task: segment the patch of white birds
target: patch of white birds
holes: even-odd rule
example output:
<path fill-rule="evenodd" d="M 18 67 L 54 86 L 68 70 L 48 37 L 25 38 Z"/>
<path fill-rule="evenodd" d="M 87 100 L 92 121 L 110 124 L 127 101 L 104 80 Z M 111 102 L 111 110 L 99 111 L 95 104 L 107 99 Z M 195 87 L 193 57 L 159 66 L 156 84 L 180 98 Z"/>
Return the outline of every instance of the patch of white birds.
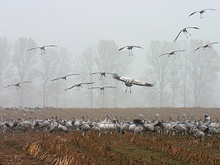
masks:
<path fill-rule="evenodd" d="M 138 117 L 133 119 L 129 119 L 129 120 L 124 117 L 112 117 L 106 114 L 103 119 L 94 119 L 89 116 L 83 117 L 78 119 L 76 118 L 72 118 L 67 120 L 56 117 L 52 117 L 47 119 L 36 119 L 38 118 L 18 119 L 8 118 L 5 116 L 1 116 L 0 121 L 0 129 L 3 133 L 7 131 L 12 133 L 15 132 L 37 131 L 50 132 L 50 133 L 62 131 L 67 133 L 73 131 L 82 131 L 82 136 L 86 136 L 87 132 L 93 132 L 99 134 L 99 136 L 103 136 L 107 134 L 110 134 L 115 131 L 121 134 L 130 133 L 143 135 L 149 133 L 160 134 L 164 134 L 167 136 L 180 136 L 178 137 L 187 136 L 194 136 L 197 140 L 203 141 L 207 138 L 211 138 L 216 135 L 220 140 L 220 123 L 211 121 L 211 117 L 205 114 L 203 119 L 197 120 L 199 121 L 194 120 L 194 114 L 186 115 L 187 114 L 182 114 L 174 121 L 171 115 L 167 120 L 160 120 L 159 114 L 156 114 L 154 119 L 144 118 L 144 115 L 138 115 Z"/>

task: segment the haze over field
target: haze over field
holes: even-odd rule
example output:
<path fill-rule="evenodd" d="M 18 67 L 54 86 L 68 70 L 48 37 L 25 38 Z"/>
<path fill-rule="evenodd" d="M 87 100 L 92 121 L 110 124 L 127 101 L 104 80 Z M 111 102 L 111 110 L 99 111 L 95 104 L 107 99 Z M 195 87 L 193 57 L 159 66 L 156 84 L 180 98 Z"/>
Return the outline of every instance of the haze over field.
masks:
<path fill-rule="evenodd" d="M 36 1 L 19 0 L 21 1 L 0 1 L 0 18 L 1 22 L 0 31 L 0 106 L 29 106 L 34 107 L 38 106 L 67 107 L 157 107 L 192 107 L 196 106 L 207 107 L 220 107 L 220 83 L 219 76 L 220 66 L 219 62 L 220 43 L 216 43 L 207 48 L 203 48 L 193 51 L 198 47 L 214 42 L 220 42 L 219 28 L 220 4 L 219 0 L 206 1 L 197 0 L 193 1 L 147 0 L 134 1 L 130 0 L 109 1 L 105 0 L 77 0 L 73 1 L 67 0 L 62 1 L 56 0 Z M 133 85 L 130 91 L 125 92 L 126 87 L 124 83 L 113 79 L 111 74 L 107 74 L 106 77 L 101 78 L 99 74 L 89 75 L 95 72 L 107 72 L 116 73 L 120 76 L 132 78 L 155 84 L 152 88 Z M 126 48 L 118 52 L 118 49 L 128 45 L 140 46 L 144 49 L 134 48 L 131 56 Z M 179 32 L 186 27 L 196 27 L 200 29 L 188 29 L 188 39 L 182 31 L 175 42 L 174 41 Z M 80 91 L 75 87 L 69 90 L 65 90 L 79 83 L 87 83 L 94 82 L 96 83 L 83 85 Z M 92 87 L 111 86 L 117 87 L 105 89 L 103 94 L 99 89 L 88 89 Z M 205 11 L 200 19 L 200 14 L 196 13 L 189 17 L 190 13 L 204 9 L 216 9 Z M 27 50 L 33 48 L 44 46 L 55 45 L 54 47 L 46 47 L 45 52 L 40 49 Z M 177 50 L 184 50 L 168 57 L 168 55 L 159 55 Z M 69 76 L 65 79 L 52 80 L 70 74 L 80 74 Z M 17 82 L 31 81 L 28 83 L 20 83 L 21 88 L 14 86 Z"/>

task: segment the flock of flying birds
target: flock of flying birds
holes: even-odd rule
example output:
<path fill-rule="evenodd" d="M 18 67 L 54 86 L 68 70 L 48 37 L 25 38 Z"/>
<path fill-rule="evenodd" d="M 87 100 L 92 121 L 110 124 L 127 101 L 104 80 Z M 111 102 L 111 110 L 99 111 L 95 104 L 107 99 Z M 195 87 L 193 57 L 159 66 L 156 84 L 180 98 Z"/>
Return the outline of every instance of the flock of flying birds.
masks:
<path fill-rule="evenodd" d="M 127 92 L 127 88 L 130 88 L 130 94 L 131 92 L 131 86 L 135 85 L 148 87 L 152 87 L 155 85 L 150 83 L 149 83 L 139 80 L 122 76 L 119 76 L 119 75 L 115 73 L 105 72 L 94 72 L 89 75 L 100 74 L 100 80 L 105 77 L 106 77 L 107 74 L 111 74 L 114 79 L 121 81 L 125 83 L 126 88 L 125 92 Z M 191 36 L 191 35 L 188 31 L 188 29 L 192 29 L 199 30 L 199 28 L 197 27 L 186 27 L 179 31 L 179 32 L 174 40 L 174 43 L 179 37 L 183 32 L 188 39 L 188 35 Z M 65 91 L 75 88 L 76 87 L 79 91 L 81 87 L 82 89 L 82 85 L 90 85 L 96 83 L 94 82 L 83 82 L 74 85 L 70 87 L 65 89 Z M 31 51 L 36 49 L 40 49 L 41 51 L 41 55 L 46 53 L 45 52 L 46 48 L 51 47 L 58 47 L 55 45 L 45 45 L 47 46 L 36 47 L 28 49 L 27 51 Z M 140 46 L 135 46 L 131 45 L 129 46 L 125 46 L 119 49 L 118 51 L 120 51 L 126 48 L 128 50 L 129 54 L 129 56 L 132 56 L 133 54 L 132 50 L 134 49 L 132 48 L 137 48 L 144 49 Z M 88 89 L 100 89 L 102 93 L 104 93 L 104 89 L 107 88 L 117 88 L 114 86 L 109 85 L 107 86 L 93 86 Z M 212 42 L 204 45 L 202 45 L 194 49 L 194 51 L 196 51 L 200 49 L 203 49 L 211 47 L 211 45 L 219 43 L 217 42 Z M 200 19 L 203 18 L 203 14 L 207 11 L 210 10 L 216 10 L 214 9 L 202 9 L 204 10 L 196 11 L 194 12 L 189 15 L 189 17 L 197 13 L 201 14 L 200 15 Z M 179 52 L 183 52 L 186 50 L 175 50 L 173 51 L 159 55 L 159 57 L 166 55 L 169 57 L 172 55 L 177 55 L 175 54 Z M 3 87 L 6 88 L 13 86 L 19 88 L 21 87 L 20 84 L 27 83 L 31 83 L 31 81 L 24 81 L 22 82 L 20 82 Z M 61 79 L 66 80 L 67 80 L 67 77 L 76 75 L 80 75 L 78 74 L 69 74 L 64 76 L 53 79 L 50 81 L 56 81 Z"/>

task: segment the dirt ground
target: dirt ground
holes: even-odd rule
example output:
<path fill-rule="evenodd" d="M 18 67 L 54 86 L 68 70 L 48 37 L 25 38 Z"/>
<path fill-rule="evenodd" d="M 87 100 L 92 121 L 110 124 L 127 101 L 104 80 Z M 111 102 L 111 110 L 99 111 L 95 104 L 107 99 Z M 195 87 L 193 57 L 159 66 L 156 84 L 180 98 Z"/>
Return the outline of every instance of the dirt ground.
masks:
<path fill-rule="evenodd" d="M 16 109 L 18 110 L 6 110 L 1 108 L 0 111 L 0 118 L 4 116 L 8 118 L 22 118 L 22 119 L 31 117 L 35 117 L 40 119 L 47 118 L 51 118 L 52 116 L 56 116 L 63 119 L 80 118 L 83 116 L 89 115 L 90 118 L 99 118 L 104 119 L 105 115 L 107 114 L 111 116 L 112 117 L 118 116 L 119 117 L 124 117 L 128 119 L 132 118 L 136 118 L 140 115 L 138 114 L 143 114 L 145 118 L 149 118 L 151 119 L 156 117 L 154 116 L 158 113 L 161 120 L 165 120 L 169 118 L 169 116 L 172 116 L 175 121 L 177 117 L 182 114 L 191 115 L 189 114 L 194 114 L 195 118 L 195 120 L 203 119 L 203 114 L 207 114 L 211 117 L 213 122 L 216 122 L 217 119 L 220 119 L 220 109 L 218 108 L 116 108 L 112 109 L 104 108 L 106 109 L 100 108 L 101 109 L 81 108 L 70 108 L 66 109 L 58 108 L 46 108 L 39 111 L 37 110 L 28 110 L 30 111 Z"/>

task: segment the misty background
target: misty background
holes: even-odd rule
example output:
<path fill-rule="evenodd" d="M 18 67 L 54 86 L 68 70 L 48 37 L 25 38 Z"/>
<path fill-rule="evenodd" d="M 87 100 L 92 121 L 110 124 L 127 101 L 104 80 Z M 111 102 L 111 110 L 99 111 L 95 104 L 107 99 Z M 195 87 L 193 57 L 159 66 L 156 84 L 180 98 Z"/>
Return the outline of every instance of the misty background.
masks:
<path fill-rule="evenodd" d="M 211 48 L 201 49 L 195 52 L 194 49 L 211 42 L 219 42 L 220 16 L 219 10 L 220 2 L 216 0 L 208 1 L 172 1 L 168 0 L 144 1 L 119 0 L 107 1 L 96 0 L 92 1 L 85 0 L 65 1 L 52 0 L 32 1 L 23 0 L 19 1 L 0 1 L 0 18 L 1 22 L 0 31 L 0 107 L 20 106 L 35 107 L 81 107 L 85 108 L 122 107 L 220 107 L 220 83 L 219 76 L 220 66 L 219 43 L 211 46 Z M 102 71 L 117 73 L 118 75 L 133 78 L 155 84 L 153 88 L 146 87 L 132 86 L 132 92 L 125 93 L 125 84 L 114 79 L 109 75 L 100 80 L 100 75 L 90 75 L 90 73 Z M 105 90 L 103 95 L 99 89 L 89 89 L 92 85 L 84 85 L 80 91 L 75 88 L 65 91 L 65 89 L 82 82 L 95 82 L 92 86 L 114 85 L 118 88 Z M 173 41 L 181 29 L 189 26 L 195 26 L 200 28 L 199 30 L 189 29 L 189 39 L 182 33 L 174 44 Z M 133 56 L 129 56 L 128 50 L 117 51 L 122 47 L 129 45 L 138 45 L 145 49 L 133 49 Z M 198 13 L 190 17 L 187 16 L 192 12 L 207 8 L 213 8 L 217 10 L 204 12 L 202 20 Z M 40 49 L 26 51 L 31 48 L 53 44 L 59 46 L 49 48 L 41 55 Z M 186 50 L 173 56 L 160 56 L 158 55 L 180 49 Z M 3 88 L 8 85 L 23 81 L 31 81 L 31 83 L 21 84 L 21 88 L 12 87 Z M 53 79 L 64 76 L 72 73 L 81 75 L 70 76 L 65 80 L 50 81 Z"/>

